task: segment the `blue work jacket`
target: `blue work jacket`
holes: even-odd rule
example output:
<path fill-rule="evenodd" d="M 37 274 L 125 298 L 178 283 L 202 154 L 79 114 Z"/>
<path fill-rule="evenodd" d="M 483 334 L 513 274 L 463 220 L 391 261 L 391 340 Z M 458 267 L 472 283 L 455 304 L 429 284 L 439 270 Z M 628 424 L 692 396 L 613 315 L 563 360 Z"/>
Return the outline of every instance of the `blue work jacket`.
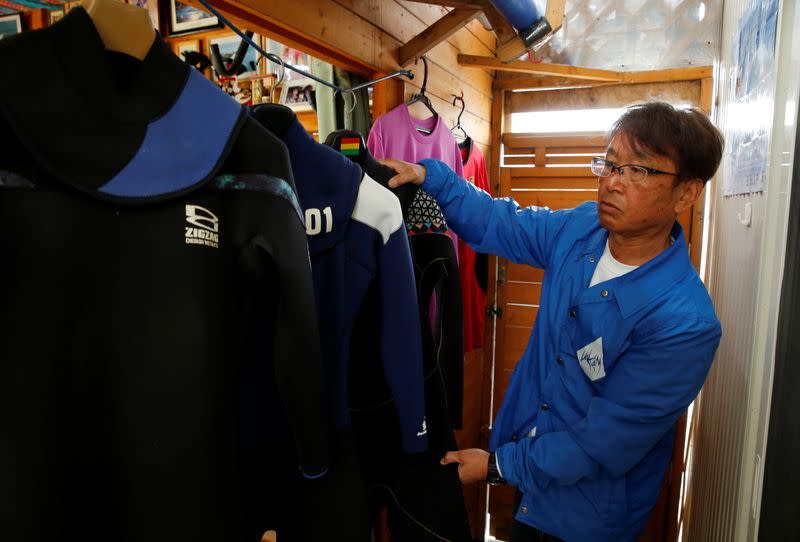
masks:
<path fill-rule="evenodd" d="M 423 159 L 427 172 L 423 188 L 438 201 L 450 226 L 477 251 L 499 255 L 514 262 L 544 269 L 540 306 L 528 346 L 516 367 L 492 430 L 489 449 L 495 450 L 502 476 L 524 494 L 515 519 L 570 542 L 632 542 L 642 530 L 659 493 L 672 451 L 676 422 L 697 395 L 705 379 L 721 337 L 721 327 L 708 294 L 690 262 L 681 226 L 676 222 L 672 232 L 674 243 L 654 258 L 628 274 L 588 287 L 609 235 L 599 222 L 596 202 L 587 202 L 574 209 L 554 211 L 535 207 L 522 208 L 510 198 L 496 199 L 457 177 L 444 163 Z"/>

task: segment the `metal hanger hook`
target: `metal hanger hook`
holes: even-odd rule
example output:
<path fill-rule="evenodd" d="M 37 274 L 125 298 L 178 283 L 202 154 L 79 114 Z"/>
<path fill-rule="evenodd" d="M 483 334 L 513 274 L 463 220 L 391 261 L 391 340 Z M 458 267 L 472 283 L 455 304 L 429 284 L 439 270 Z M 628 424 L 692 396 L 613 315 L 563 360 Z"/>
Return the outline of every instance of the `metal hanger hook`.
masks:
<path fill-rule="evenodd" d="M 349 93 L 352 95 L 352 107 L 348 110 L 348 115 L 350 118 L 357 107 L 357 96 L 355 92 L 351 89 L 346 89 L 348 90 L 343 91 Z M 344 98 L 344 94 L 343 92 L 343 96 Z"/>
<path fill-rule="evenodd" d="M 279 64 L 281 68 L 280 73 L 280 77 L 276 81 L 270 88 L 270 103 L 275 103 L 273 99 L 273 95 L 275 90 L 282 84 L 285 78 L 286 70 L 284 63 L 282 58 L 274 54 L 274 59 L 270 58 L 268 59 L 273 61 L 277 60 L 276 64 Z M 263 58 L 267 58 L 269 57 L 261 57 Z"/>

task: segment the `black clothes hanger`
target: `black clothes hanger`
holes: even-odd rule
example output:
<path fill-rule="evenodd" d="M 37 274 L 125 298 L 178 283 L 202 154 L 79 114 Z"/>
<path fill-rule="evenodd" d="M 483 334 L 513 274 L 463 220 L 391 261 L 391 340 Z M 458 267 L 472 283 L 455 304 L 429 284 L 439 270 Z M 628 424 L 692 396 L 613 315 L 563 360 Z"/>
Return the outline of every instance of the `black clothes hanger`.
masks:
<path fill-rule="evenodd" d="M 237 75 L 249 69 L 242 70 L 242 62 L 250 46 L 248 40 L 242 39 L 232 60 L 227 66 L 221 55 L 218 44 L 212 44 L 210 49 L 211 57 L 211 63 L 218 77 L 229 77 Z M 254 32 L 246 30 L 245 34 L 248 38 L 252 39 Z"/>
<path fill-rule="evenodd" d="M 457 101 L 461 101 L 461 109 L 458 115 L 456 125 L 451 129 L 451 133 L 456 137 L 460 137 L 465 140 L 469 139 L 469 136 L 461 124 L 461 118 L 465 110 L 465 102 L 463 98 L 463 90 L 462 95 L 458 96 L 452 95 L 454 96 L 452 104 L 455 106 Z M 460 130 L 461 136 L 456 133 Z"/>
<path fill-rule="evenodd" d="M 434 108 L 428 96 L 425 94 L 428 76 L 428 67 L 427 60 L 424 56 L 420 58 L 422 60 L 424 69 L 423 74 L 423 82 L 419 93 L 413 94 L 410 99 L 406 103 L 407 107 L 417 102 L 422 102 L 432 114 L 434 117 L 438 117 L 438 114 Z M 418 128 L 421 131 L 430 132 L 429 130 L 425 130 Z"/>
<path fill-rule="evenodd" d="M 388 188 L 388 181 L 397 174 L 394 170 L 378 162 L 371 153 L 367 147 L 362 134 L 356 131 L 343 129 L 331 132 L 325 140 L 325 144 L 337 150 L 361 166 L 362 170 L 373 179 L 383 186 Z M 409 207 L 415 198 L 419 189 L 419 185 L 411 184 L 406 184 L 390 190 L 399 198 L 404 220 L 406 220 Z M 358 150 L 355 151 L 349 147 L 358 142 Z M 343 143 L 347 148 L 343 149 Z"/>

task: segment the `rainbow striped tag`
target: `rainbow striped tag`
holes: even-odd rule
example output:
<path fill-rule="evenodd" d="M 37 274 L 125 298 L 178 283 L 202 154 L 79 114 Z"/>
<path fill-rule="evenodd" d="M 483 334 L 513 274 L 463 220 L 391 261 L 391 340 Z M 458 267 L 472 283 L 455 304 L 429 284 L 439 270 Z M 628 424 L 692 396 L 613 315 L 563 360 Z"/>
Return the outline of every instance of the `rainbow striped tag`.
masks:
<path fill-rule="evenodd" d="M 351 156 L 354 155 L 358 155 L 360 150 L 361 138 L 342 138 L 340 145 L 340 152 L 345 155 Z"/>

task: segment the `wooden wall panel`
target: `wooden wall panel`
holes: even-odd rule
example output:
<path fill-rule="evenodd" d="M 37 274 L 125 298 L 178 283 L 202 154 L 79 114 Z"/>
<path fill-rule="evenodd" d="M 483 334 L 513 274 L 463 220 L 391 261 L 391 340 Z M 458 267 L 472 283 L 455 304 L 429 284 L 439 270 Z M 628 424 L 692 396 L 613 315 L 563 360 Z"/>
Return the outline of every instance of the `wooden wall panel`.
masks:
<path fill-rule="evenodd" d="M 491 83 L 484 90 L 489 89 L 489 95 L 460 79 L 458 72 L 453 72 L 451 68 L 443 67 L 432 61 L 428 61 L 429 68 L 426 94 L 435 96 L 452 105 L 453 95 L 460 96 L 463 91 L 466 107 L 466 111 L 488 122 L 490 121 Z M 415 73 L 415 77 L 412 81 L 404 80 L 407 89 L 420 89 L 423 82 L 423 64 L 421 61 L 416 65 L 407 66 Z M 433 50 L 438 49 L 441 45 Z"/>
<path fill-rule="evenodd" d="M 307 52 L 316 57 L 368 75 L 390 72 L 400 68 L 397 63 L 397 49 L 448 12 L 448 8 L 398 0 L 303 0 L 291 2 L 276 2 L 269 0 L 213 0 L 214 5 L 245 27 Z M 493 43 L 491 36 L 477 21 L 473 21 L 426 54 L 429 61 L 428 93 L 449 127 L 454 126 L 458 110 L 452 106 L 453 95 L 464 95 L 466 109 L 461 123 L 490 159 L 490 128 L 494 75 L 488 71 L 465 68 L 458 64 L 457 54 L 491 54 Z M 376 93 L 385 102 L 378 107 L 381 112 L 396 105 L 420 88 L 422 81 L 422 62 L 406 66 L 417 74 L 412 82 L 401 77 L 403 89 L 397 92 L 397 83 L 389 82 L 376 86 Z M 196 0 L 186 0 L 196 6 Z"/>
<path fill-rule="evenodd" d="M 567 92 L 556 90 L 529 92 L 508 92 L 506 105 L 507 111 L 518 112 L 579 109 L 620 107 L 649 100 L 659 100 L 677 104 L 686 103 L 691 104 L 700 103 L 701 80 L 671 83 L 653 83 L 629 85 L 608 85 L 600 87 L 572 89 Z"/>
<path fill-rule="evenodd" d="M 465 50 L 491 52 L 468 28 L 463 28 L 427 53 L 429 71 L 427 93 L 440 99 L 446 107 L 435 106 L 438 112 L 448 119 L 448 127 L 455 124 L 455 116 L 450 119 L 447 113 L 452 107 L 452 95 L 463 95 L 466 105 L 466 116 L 470 114 L 489 123 L 493 80 L 493 75 L 485 70 L 466 70 L 458 64 L 457 55 Z M 335 0 L 340 4 L 396 40 L 399 45 L 407 42 L 449 11 L 439 6 L 391 0 Z M 406 98 L 421 87 L 423 79 L 423 67 L 422 62 L 405 66 L 416 74 L 413 81 L 404 80 L 406 89 Z M 490 142 L 488 136 L 483 135 L 485 130 L 482 126 L 476 130 L 469 127 L 470 122 L 462 117 L 462 124 L 476 141 L 487 146 Z"/>

